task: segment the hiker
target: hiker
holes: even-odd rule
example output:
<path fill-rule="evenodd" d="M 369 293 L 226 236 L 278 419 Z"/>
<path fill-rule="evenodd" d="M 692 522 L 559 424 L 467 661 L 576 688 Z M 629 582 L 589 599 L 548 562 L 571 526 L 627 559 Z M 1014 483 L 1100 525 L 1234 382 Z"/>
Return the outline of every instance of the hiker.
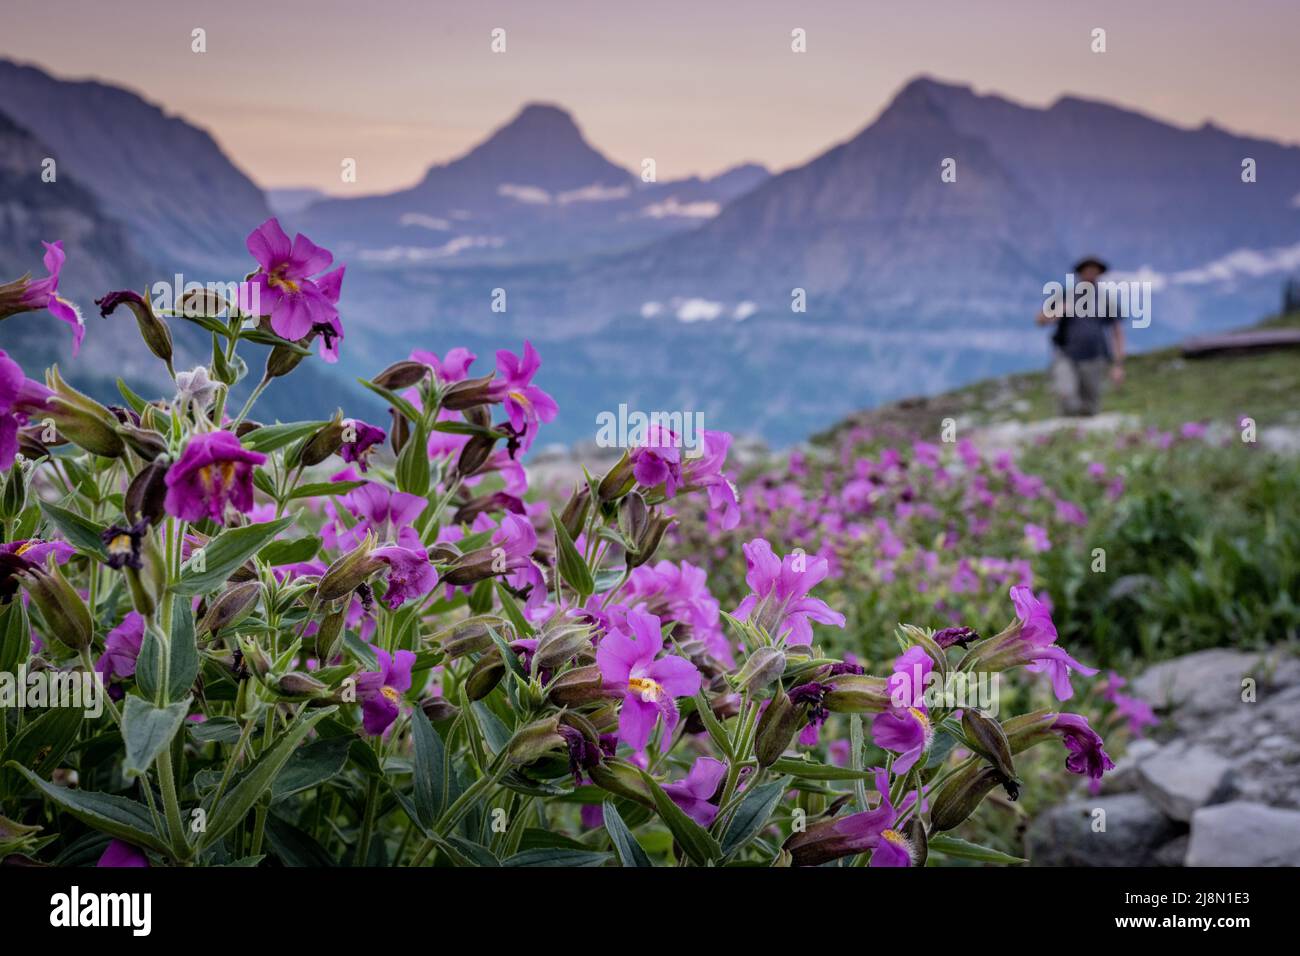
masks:
<path fill-rule="evenodd" d="M 1074 266 L 1073 302 L 1067 310 L 1050 309 L 1062 315 L 1049 315 L 1047 306 L 1036 315 L 1038 325 L 1056 324 L 1051 339 L 1053 350 L 1051 379 L 1063 416 L 1089 416 L 1098 413 L 1106 375 L 1117 385 L 1123 382 L 1125 344 L 1121 317 L 1095 283 L 1107 269 L 1107 265 L 1096 257 L 1087 257 Z M 1091 308 L 1079 299 L 1086 285 L 1091 287 Z"/>

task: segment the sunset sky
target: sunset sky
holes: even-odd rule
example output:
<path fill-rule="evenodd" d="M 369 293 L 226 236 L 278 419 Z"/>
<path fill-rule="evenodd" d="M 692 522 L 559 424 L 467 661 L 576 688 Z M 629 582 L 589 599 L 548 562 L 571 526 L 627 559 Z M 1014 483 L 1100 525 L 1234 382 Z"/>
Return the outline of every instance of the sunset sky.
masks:
<path fill-rule="evenodd" d="M 264 187 L 311 185 L 336 193 L 382 192 L 413 183 L 431 163 L 456 157 L 530 101 L 551 101 L 571 110 L 592 144 L 628 168 L 654 156 L 661 179 L 715 171 L 751 159 L 779 169 L 803 162 L 865 125 L 909 78 L 924 73 L 1043 106 L 1065 93 L 1110 100 L 1189 126 L 1211 119 L 1231 130 L 1300 143 L 1296 39 L 1300 34 L 1300 3 L 1284 0 L 1229 3 L 1205 0 L 1095 0 L 1086 4 L 1053 0 L 864 2 L 860 0 L 591 2 L 584 0 L 437 2 L 426 0 L 223 0 L 216 2 L 161 0 L 6 0 L 0 19 L 0 55 L 36 64 L 61 77 L 93 77 L 126 86 L 209 130 L 238 164 Z M 359 183 L 345 187 L 338 179 L 343 157 L 358 160 Z M 490 32 L 498 26 L 507 30 L 507 53 L 491 53 Z M 1090 52 L 1092 28 L 1107 29 L 1107 53 Z M 790 52 L 793 28 L 807 30 L 808 53 Z M 191 52 L 191 30 L 207 31 L 207 53 Z"/>

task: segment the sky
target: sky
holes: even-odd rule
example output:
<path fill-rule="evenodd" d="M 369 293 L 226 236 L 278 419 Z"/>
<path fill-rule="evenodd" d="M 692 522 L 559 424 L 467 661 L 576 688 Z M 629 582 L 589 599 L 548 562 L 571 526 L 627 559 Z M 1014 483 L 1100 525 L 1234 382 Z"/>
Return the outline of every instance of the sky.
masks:
<path fill-rule="evenodd" d="M 91 77 L 125 86 L 210 131 L 232 159 L 263 188 L 309 186 L 340 195 L 390 191 L 417 182 L 427 167 L 465 152 L 530 101 L 553 102 L 570 110 L 592 144 L 626 168 L 653 156 L 660 179 L 715 173 L 743 161 L 759 161 L 778 171 L 804 162 L 864 127 L 909 79 L 921 73 L 1043 107 L 1064 94 L 1103 99 L 1191 127 L 1209 120 L 1234 131 L 1300 144 L 1299 2 L 1295 0 L 980 0 L 795 0 L 599 0 L 219 0 L 4 0 L 0 55 L 40 66 L 63 78 Z M 344 158 L 356 159 L 357 182 L 343 184 L 339 169 Z M 1106 30 L 1106 53 L 1091 51 L 1095 28 Z M 492 30 L 505 29 L 505 53 L 492 52 Z M 807 52 L 793 53 L 791 33 L 805 30 Z M 193 30 L 206 31 L 206 53 L 192 51 Z"/>

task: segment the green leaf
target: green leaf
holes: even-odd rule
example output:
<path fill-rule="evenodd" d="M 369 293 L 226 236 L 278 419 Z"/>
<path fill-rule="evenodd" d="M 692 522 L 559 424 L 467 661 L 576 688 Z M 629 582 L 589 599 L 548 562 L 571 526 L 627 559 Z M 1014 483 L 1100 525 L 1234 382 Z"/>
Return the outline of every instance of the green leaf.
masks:
<path fill-rule="evenodd" d="M 333 856 L 322 847 L 313 836 L 279 817 L 274 812 L 268 815 L 265 833 L 271 850 L 285 867 L 334 867 L 336 863 Z"/>
<path fill-rule="evenodd" d="M 148 405 L 148 401 L 131 389 L 123 379 L 119 377 L 115 380 L 119 392 L 127 403 L 137 414 L 141 414 L 146 406 Z"/>
<path fill-rule="evenodd" d="M 943 834 L 929 836 L 928 845 L 929 853 L 937 852 L 950 857 L 982 862 L 1010 865 L 1025 864 L 1027 860 L 1017 857 L 955 837 Z"/>
<path fill-rule="evenodd" d="M 602 805 L 604 824 L 623 867 L 652 867 L 653 864 L 633 835 L 619 814 L 612 800 L 606 799 Z"/>
<path fill-rule="evenodd" d="M 212 590 L 226 580 L 229 575 L 282 531 L 293 523 L 294 517 L 285 517 L 271 522 L 254 524 L 225 531 L 214 538 L 204 547 L 204 571 L 199 572 L 188 566 L 183 572 L 181 579 L 172 589 L 175 594 L 192 595 Z"/>
<path fill-rule="evenodd" d="M 797 758 L 783 757 L 776 760 L 771 769 L 778 774 L 786 774 L 804 779 L 815 780 L 873 780 L 873 774 L 867 770 L 857 770 L 825 764 L 803 757 Z"/>
<path fill-rule="evenodd" d="M 296 750 L 275 779 L 272 789 L 273 799 L 278 800 L 322 784 L 341 773 L 347 761 L 351 742 L 356 738 L 348 736 L 340 736 L 315 740 Z"/>
<path fill-rule="evenodd" d="M 48 779 L 64 755 L 74 746 L 85 719 L 85 709 L 77 707 L 52 707 L 34 719 L 29 719 L 0 755 L 0 761 L 15 761 Z M 6 712 L 0 708 L 0 721 L 6 718 Z"/>
<path fill-rule="evenodd" d="M 641 775 L 653 799 L 657 812 L 687 856 L 698 865 L 705 865 L 722 857 L 722 851 L 716 840 L 678 807 L 649 773 L 641 770 Z"/>
<path fill-rule="evenodd" d="M 31 630 L 25 607 L 20 599 L 0 607 L 0 673 L 14 673 L 19 665 L 27 661 L 30 655 L 31 641 Z"/>
<path fill-rule="evenodd" d="M 582 851 L 564 848 L 536 848 L 522 851 L 503 861 L 502 866 L 511 867 L 598 867 L 609 861 L 612 857 L 608 852 Z"/>
<path fill-rule="evenodd" d="M 702 691 L 696 693 L 694 700 L 696 711 L 699 715 L 713 744 L 730 760 L 733 755 L 731 741 L 725 729 L 710 706 Z"/>
<path fill-rule="evenodd" d="M 275 779 L 301 741 L 319 721 L 335 712 L 336 707 L 328 707 L 316 711 L 309 716 L 302 718 L 281 736 L 269 750 L 264 751 L 223 798 L 210 815 L 208 828 L 203 837 L 203 846 L 208 846 L 222 837 L 240 823 L 256 802 L 273 784 Z"/>
<path fill-rule="evenodd" d="M 240 737 L 242 729 L 238 721 L 231 717 L 218 716 L 209 718 L 205 721 L 193 723 L 188 728 L 190 736 L 197 742 L 202 743 L 217 742 L 227 744 L 236 743 Z"/>
<path fill-rule="evenodd" d="M 120 796 L 68 788 L 50 784 L 22 765 L 12 761 L 6 765 L 21 774 L 48 799 L 87 825 L 138 846 L 169 855 L 170 850 L 155 830 L 148 808 L 141 804 Z"/>
<path fill-rule="evenodd" d="M 326 423 L 322 421 L 304 421 L 284 424 L 265 425 L 245 434 L 241 439 L 241 443 L 250 450 L 266 453 L 278 449 L 315 432 Z"/>
<path fill-rule="evenodd" d="M 722 838 L 722 851 L 729 856 L 741 848 L 764 829 L 785 791 L 785 780 L 768 783 L 748 791 L 733 815 Z"/>
<path fill-rule="evenodd" d="M 412 714 L 414 807 L 419 823 L 427 829 L 433 827 L 443 811 L 446 798 L 446 789 L 444 776 L 445 750 L 442 740 L 421 708 L 417 706 Z"/>
<path fill-rule="evenodd" d="M 81 551 L 93 554 L 102 561 L 107 561 L 108 555 L 102 540 L 103 527 L 76 513 L 41 500 L 40 507 L 46 519 L 56 527 L 71 544 Z"/>
<path fill-rule="evenodd" d="M 422 417 L 420 413 L 410 402 L 395 392 L 385 387 L 363 379 L 358 379 L 359 383 L 369 390 L 383 398 L 412 423 L 419 422 Z"/>
<path fill-rule="evenodd" d="M 420 496 L 427 495 L 430 482 L 430 466 L 428 454 L 428 433 L 422 426 L 416 425 L 398 457 L 395 470 L 395 478 L 399 491 Z"/>
<path fill-rule="evenodd" d="M 368 483 L 363 480 L 350 480 L 334 482 L 319 482 L 302 485 L 294 489 L 288 496 L 287 500 L 338 495 L 346 493 Z"/>
<path fill-rule="evenodd" d="M 502 582 L 497 581 L 496 585 L 503 612 L 514 628 L 517 635 L 521 637 L 530 637 L 535 633 L 534 629 L 524 616 L 513 596 Z"/>
<path fill-rule="evenodd" d="M 162 750 L 169 745 L 188 713 L 190 702 L 189 697 L 161 708 L 134 694 L 126 698 L 122 718 L 122 733 L 125 749 L 124 773 L 127 778 L 134 778 L 145 773 Z"/>
<path fill-rule="evenodd" d="M 193 615 L 189 599 L 177 595 L 173 598 L 172 631 L 170 642 L 170 667 L 165 679 L 162 674 L 163 662 L 166 650 L 156 629 L 152 626 L 146 627 L 141 650 L 137 660 L 136 683 L 146 697 L 167 702 L 177 702 L 189 694 L 198 675 L 199 664 Z"/>
<path fill-rule="evenodd" d="M 593 593 L 595 585 L 592 573 L 584 558 L 578 552 L 570 536 L 556 513 L 552 511 L 551 516 L 556 542 L 557 566 L 564 581 L 574 588 L 584 601 Z"/>
<path fill-rule="evenodd" d="M 295 539 L 275 540 L 258 551 L 258 559 L 267 565 L 273 567 L 310 561 L 318 553 L 323 540 L 314 534 Z"/>

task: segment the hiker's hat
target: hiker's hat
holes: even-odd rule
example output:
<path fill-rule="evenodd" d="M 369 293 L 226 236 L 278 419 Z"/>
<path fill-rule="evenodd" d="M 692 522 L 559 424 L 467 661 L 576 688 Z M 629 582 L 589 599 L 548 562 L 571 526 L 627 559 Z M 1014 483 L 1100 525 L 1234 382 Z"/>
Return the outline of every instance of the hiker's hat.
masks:
<path fill-rule="evenodd" d="M 1103 273 L 1109 270 L 1105 262 L 1094 256 L 1086 256 L 1074 265 L 1072 272 L 1078 273 L 1088 267 L 1094 267 Z"/>

